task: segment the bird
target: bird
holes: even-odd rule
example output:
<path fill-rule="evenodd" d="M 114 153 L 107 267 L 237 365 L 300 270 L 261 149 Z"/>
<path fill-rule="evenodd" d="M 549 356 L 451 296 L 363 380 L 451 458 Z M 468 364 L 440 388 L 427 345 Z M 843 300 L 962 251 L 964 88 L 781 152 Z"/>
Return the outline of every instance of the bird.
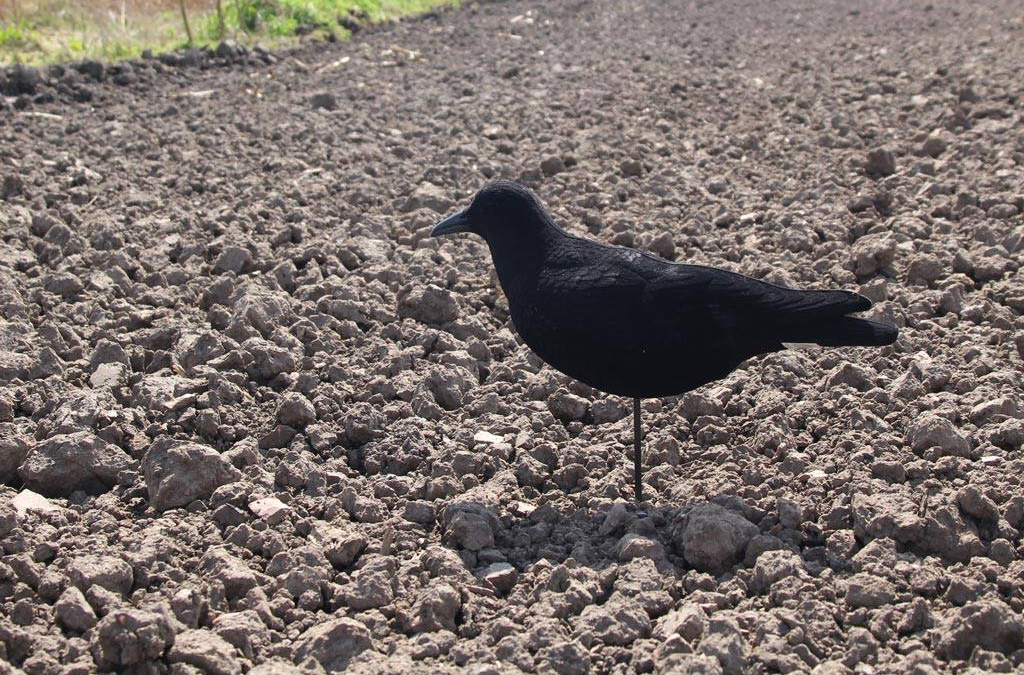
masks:
<path fill-rule="evenodd" d="M 849 290 L 802 290 L 787 288 L 719 268 L 669 261 L 634 248 L 610 245 L 572 235 L 556 223 L 538 197 L 529 188 L 514 181 L 499 180 L 484 185 L 465 208 L 440 221 L 431 230 L 432 237 L 469 232 L 485 240 L 516 331 L 527 346 L 551 367 L 597 390 L 633 400 L 633 489 L 636 502 L 643 500 L 641 400 L 680 395 L 725 377 L 744 361 L 758 355 L 779 351 L 794 343 L 832 347 L 889 345 L 899 334 L 893 325 L 850 315 L 871 308 L 870 299 Z"/>

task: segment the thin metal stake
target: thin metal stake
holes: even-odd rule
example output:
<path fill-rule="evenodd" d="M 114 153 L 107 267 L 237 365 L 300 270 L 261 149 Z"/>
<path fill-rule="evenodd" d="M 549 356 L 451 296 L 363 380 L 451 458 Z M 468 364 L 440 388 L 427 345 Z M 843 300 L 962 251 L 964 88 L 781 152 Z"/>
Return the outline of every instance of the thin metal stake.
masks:
<path fill-rule="evenodd" d="M 641 422 L 641 398 L 634 398 L 633 404 L 634 415 L 634 489 L 636 502 L 642 501 L 642 442 L 643 438 Z"/>

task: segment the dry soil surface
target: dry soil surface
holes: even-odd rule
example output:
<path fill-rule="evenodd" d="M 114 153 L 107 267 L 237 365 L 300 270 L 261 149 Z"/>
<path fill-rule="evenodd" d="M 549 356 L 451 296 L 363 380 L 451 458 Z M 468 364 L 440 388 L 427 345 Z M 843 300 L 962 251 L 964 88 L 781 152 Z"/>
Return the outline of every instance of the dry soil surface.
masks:
<path fill-rule="evenodd" d="M 822 673 L 1008 672 L 1024 668 L 1024 381 L 1024 113 L 1024 9 L 1018 1 L 877 1 L 852 12 L 847 1 L 686 2 L 595 0 L 480 4 L 277 55 L 224 48 L 113 67 L 93 64 L 3 73 L 0 130 L 0 379 L 0 672 L 53 673 L 381 673 Z M 648 504 L 629 503 L 631 422 L 624 402 L 584 388 L 542 365 L 517 339 L 481 240 L 428 237 L 430 227 L 492 177 L 517 178 L 533 186 L 571 232 L 793 285 L 853 288 L 878 301 L 871 314 L 899 324 L 901 337 L 891 348 L 789 351 L 753 360 L 720 382 L 672 401 L 646 401 Z"/>

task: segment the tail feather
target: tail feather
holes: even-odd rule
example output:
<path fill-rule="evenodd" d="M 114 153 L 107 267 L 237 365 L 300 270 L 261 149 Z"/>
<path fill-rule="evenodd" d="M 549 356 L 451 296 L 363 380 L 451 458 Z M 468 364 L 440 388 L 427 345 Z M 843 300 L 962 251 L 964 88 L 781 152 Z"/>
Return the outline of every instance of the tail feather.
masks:
<path fill-rule="evenodd" d="M 881 346 L 892 344 L 897 339 L 898 329 L 893 325 L 866 319 L 848 316 L 842 316 L 833 319 L 792 325 L 781 341 L 787 343 L 813 343 L 827 347 L 850 346 Z"/>

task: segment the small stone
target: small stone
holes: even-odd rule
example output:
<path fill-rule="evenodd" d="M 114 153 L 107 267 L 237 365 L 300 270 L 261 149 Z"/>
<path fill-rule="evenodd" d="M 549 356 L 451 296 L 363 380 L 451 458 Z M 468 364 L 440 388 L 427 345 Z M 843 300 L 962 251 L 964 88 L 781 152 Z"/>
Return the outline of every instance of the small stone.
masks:
<path fill-rule="evenodd" d="M 252 267 L 253 263 L 252 256 L 248 249 L 236 246 L 226 246 L 214 263 L 214 273 L 232 272 L 238 274 Z"/>
<path fill-rule="evenodd" d="M 921 154 L 934 158 L 938 157 L 944 153 L 948 147 L 949 143 L 947 137 L 942 131 L 936 130 L 929 134 L 923 142 L 920 149 Z"/>
<path fill-rule="evenodd" d="M 936 628 L 933 632 L 933 646 L 941 658 L 967 660 L 976 647 L 1003 654 L 1009 654 L 1024 647 L 1024 619 L 999 599 L 990 598 L 948 610 L 936 621 Z"/>
<path fill-rule="evenodd" d="M 965 488 L 956 495 L 957 503 L 966 514 L 978 521 L 989 524 L 995 524 L 999 517 L 999 510 L 994 501 L 985 495 L 975 486 L 971 485 Z"/>
<path fill-rule="evenodd" d="M 336 110 L 338 107 L 337 97 L 333 94 L 325 92 L 320 92 L 311 96 L 309 102 L 311 107 L 315 109 L 322 109 L 330 111 Z"/>
<path fill-rule="evenodd" d="M 770 550 L 764 552 L 758 557 L 754 567 L 754 573 L 751 586 L 755 591 L 763 593 L 768 592 L 773 584 L 785 578 L 794 578 L 802 576 L 805 570 L 804 562 L 796 553 L 786 550 Z"/>
<path fill-rule="evenodd" d="M 559 419 L 572 421 L 575 420 L 582 420 L 586 415 L 589 409 L 590 405 L 588 400 L 564 390 L 558 390 L 548 398 L 548 408 L 553 415 Z"/>
<path fill-rule="evenodd" d="M 209 675 L 239 675 L 243 672 L 241 663 L 235 654 L 234 647 L 217 634 L 207 630 L 191 629 L 178 634 L 167 656 L 167 661 L 172 664 L 183 663 L 194 666 Z"/>
<path fill-rule="evenodd" d="M 146 484 L 152 506 L 158 511 L 185 506 L 196 500 L 208 498 L 218 486 L 237 481 L 242 474 L 211 447 L 164 437 L 154 442 L 147 451 L 142 461 Z"/>
<path fill-rule="evenodd" d="M 650 619 L 638 602 L 619 596 L 615 596 L 603 605 L 588 605 L 579 616 L 579 625 L 593 632 L 595 638 L 606 645 L 627 646 L 642 638 L 649 636 L 651 629 Z"/>
<path fill-rule="evenodd" d="M 642 175 L 644 171 L 644 167 L 641 161 L 634 159 L 627 159 L 620 164 L 620 169 L 623 175 L 627 177 L 638 177 Z"/>
<path fill-rule="evenodd" d="M 655 540 L 640 535 L 635 533 L 628 533 L 621 538 L 617 545 L 619 562 L 627 562 L 636 558 L 640 558 L 663 559 L 665 554 L 664 549 L 661 543 Z"/>
<path fill-rule="evenodd" d="M 79 588 L 74 586 L 69 586 L 61 595 L 54 605 L 55 618 L 66 629 L 77 632 L 82 633 L 97 625 L 98 619 L 94 611 Z"/>
<path fill-rule="evenodd" d="M 540 169 L 544 176 L 549 177 L 553 176 L 565 171 L 566 168 L 563 160 L 557 156 L 549 156 L 542 160 L 540 164 Z"/>
<path fill-rule="evenodd" d="M 907 432 L 906 439 L 914 452 L 919 453 L 934 447 L 940 449 L 940 456 L 947 456 L 970 457 L 970 445 L 967 440 L 948 419 L 932 414 L 926 414 L 913 422 Z"/>
<path fill-rule="evenodd" d="M 436 521 L 436 510 L 433 504 L 429 502 L 420 500 L 409 500 L 405 506 L 403 516 L 405 520 L 429 527 L 433 525 Z"/>
<path fill-rule="evenodd" d="M 107 491 L 116 483 L 118 474 L 134 465 L 133 459 L 117 446 L 108 443 L 89 431 L 80 431 L 75 433 L 60 434 L 39 442 L 31 448 L 18 472 L 27 487 L 46 496 L 65 497 L 79 490 L 92 494 L 99 494 Z"/>
<path fill-rule="evenodd" d="M 316 420 L 316 412 L 312 403 L 302 394 L 295 392 L 288 392 L 281 396 L 276 413 L 276 417 L 279 424 L 299 429 L 303 428 Z"/>
<path fill-rule="evenodd" d="M 895 259 L 897 242 L 894 236 L 889 232 L 882 232 L 866 235 L 859 238 L 853 245 L 851 249 L 854 265 L 854 271 L 858 278 L 863 279 L 891 266 Z"/>
<path fill-rule="evenodd" d="M 895 597 L 895 589 L 892 583 L 885 579 L 869 573 L 858 573 L 849 578 L 846 582 L 846 603 L 849 608 L 858 608 L 862 607 L 873 608 L 891 603 Z"/>
<path fill-rule="evenodd" d="M 698 505 L 685 516 L 685 525 L 680 533 L 678 525 L 674 537 L 677 548 L 681 548 L 686 561 L 698 570 L 714 573 L 720 573 L 727 570 L 741 558 L 750 539 L 758 533 L 758 528 L 738 513 L 715 504 Z"/>
<path fill-rule="evenodd" d="M 252 501 L 248 505 L 249 510 L 258 517 L 268 522 L 269 524 L 274 525 L 282 521 L 292 509 L 289 506 L 276 497 L 272 496 Z"/>
<path fill-rule="evenodd" d="M 410 613 L 406 618 L 406 629 L 413 633 L 434 632 L 442 630 L 456 631 L 455 619 L 462 607 L 462 601 L 459 592 L 450 584 L 443 582 L 437 582 L 420 591 Z"/>
<path fill-rule="evenodd" d="M 1013 562 L 1018 559 L 1016 550 L 1012 543 L 1006 539 L 1001 538 L 991 541 L 988 557 L 1004 567 L 1008 567 Z"/>
<path fill-rule="evenodd" d="M 126 667 L 145 664 L 163 657 L 165 649 L 174 642 L 175 632 L 168 618 L 162 614 L 134 609 L 114 609 L 100 620 L 93 632 L 90 645 L 96 665 L 102 669 L 121 670 Z"/>
<path fill-rule="evenodd" d="M 883 479 L 891 483 L 903 483 L 906 479 L 906 469 L 903 463 L 895 461 L 890 461 L 878 460 L 871 465 L 872 476 Z"/>
<path fill-rule="evenodd" d="M 11 500 L 11 504 L 15 509 L 18 516 L 23 516 L 29 513 L 55 513 L 59 512 L 63 509 L 52 502 L 42 495 L 27 489 L 23 489 Z"/>
<path fill-rule="evenodd" d="M 653 238 L 646 247 L 652 252 L 667 260 L 674 260 L 676 255 L 676 248 L 673 236 L 668 232 L 662 232 Z"/>
<path fill-rule="evenodd" d="M 331 565 L 337 569 L 343 569 L 351 566 L 367 546 L 367 539 L 357 531 L 348 529 L 332 528 L 322 535 L 324 552 Z"/>
<path fill-rule="evenodd" d="M 459 314 L 459 307 L 454 295 L 449 291 L 434 285 L 427 285 L 414 287 L 399 294 L 397 309 L 400 318 L 412 318 L 422 323 L 437 325 L 448 323 L 458 318 Z"/>
<path fill-rule="evenodd" d="M 402 211 L 407 213 L 422 208 L 430 209 L 438 214 L 447 213 L 452 207 L 452 202 L 443 189 L 429 182 L 424 182 L 419 185 L 408 198 L 402 207 Z"/>
<path fill-rule="evenodd" d="M 870 151 L 867 156 L 865 166 L 866 173 L 871 176 L 887 176 L 896 172 L 896 161 L 893 152 L 887 148 L 883 147 L 879 147 Z"/>
<path fill-rule="evenodd" d="M 479 513 L 468 510 L 460 510 L 448 517 L 448 534 L 453 541 L 465 549 L 475 551 L 492 547 L 494 543 L 494 533 L 491 527 L 490 519 Z"/>
<path fill-rule="evenodd" d="M 501 562 L 494 562 L 487 567 L 479 574 L 480 578 L 493 586 L 498 593 L 506 596 L 515 584 L 518 578 L 518 573 L 515 567 L 509 563 Z"/>
<path fill-rule="evenodd" d="M 108 555 L 84 554 L 75 557 L 67 568 L 67 573 L 70 583 L 83 591 L 87 590 L 94 585 L 98 585 L 109 590 L 126 596 L 131 590 L 133 585 L 133 569 L 124 559 Z"/>

